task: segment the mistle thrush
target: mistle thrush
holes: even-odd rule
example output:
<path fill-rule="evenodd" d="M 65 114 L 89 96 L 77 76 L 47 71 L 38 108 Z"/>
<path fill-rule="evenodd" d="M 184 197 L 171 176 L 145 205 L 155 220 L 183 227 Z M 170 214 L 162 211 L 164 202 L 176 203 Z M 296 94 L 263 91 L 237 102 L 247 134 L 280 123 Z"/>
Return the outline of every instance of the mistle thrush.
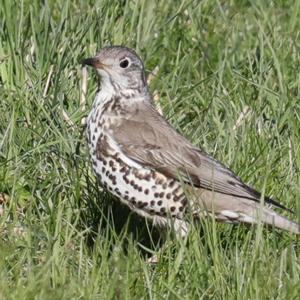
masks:
<path fill-rule="evenodd" d="M 86 59 L 82 63 L 94 67 L 101 78 L 101 87 L 97 94 L 87 121 L 87 130 L 88 142 L 94 171 L 101 184 L 132 210 L 138 214 L 153 221 L 154 225 L 165 226 L 172 225 L 179 234 L 185 234 L 190 220 L 187 215 L 197 218 L 204 216 L 213 216 L 219 221 L 230 223 L 245 223 L 256 224 L 260 220 L 265 224 L 290 231 L 299 234 L 299 225 L 276 213 L 269 206 L 285 209 L 285 207 L 269 197 L 264 197 L 264 206 L 261 200 L 261 194 L 245 183 L 230 170 L 218 161 L 194 146 L 174 129 L 170 125 L 155 109 L 146 81 L 143 62 L 134 51 L 128 48 L 119 46 L 104 47 L 95 57 Z"/>

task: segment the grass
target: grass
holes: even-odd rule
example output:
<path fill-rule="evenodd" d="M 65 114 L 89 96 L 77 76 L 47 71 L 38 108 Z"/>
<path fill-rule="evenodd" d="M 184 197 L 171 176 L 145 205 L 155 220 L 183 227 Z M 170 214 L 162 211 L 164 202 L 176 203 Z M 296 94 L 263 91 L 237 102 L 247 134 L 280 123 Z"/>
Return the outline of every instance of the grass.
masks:
<path fill-rule="evenodd" d="M 167 243 L 162 250 L 160 262 L 154 267 L 145 263 L 149 254 L 143 247 L 156 251 L 163 242 L 156 230 L 113 200 L 111 196 L 96 185 L 91 169 L 80 120 L 87 114 L 79 106 L 81 80 L 81 59 L 92 55 L 104 45 L 122 44 L 136 49 L 144 60 L 148 74 L 158 67 L 158 75 L 151 81 L 150 90 L 158 92 L 159 102 L 166 117 L 174 127 L 197 145 L 229 166 L 248 183 L 277 199 L 300 214 L 299 194 L 300 142 L 300 1 L 171 1 L 79 1 L 16 1 L 0 0 L 0 190 L 1 194 L 0 227 L 0 299 L 270 299 L 300 299 L 300 259 L 299 240 L 296 236 L 283 232 L 219 224 L 210 221 L 193 227 L 188 238 Z M 96 76 L 90 71 L 88 83 L 88 108 L 92 103 L 96 88 Z M 240 122 L 236 121 L 247 106 L 251 113 Z M 64 110 L 76 126 L 69 126 L 63 115 Z"/>

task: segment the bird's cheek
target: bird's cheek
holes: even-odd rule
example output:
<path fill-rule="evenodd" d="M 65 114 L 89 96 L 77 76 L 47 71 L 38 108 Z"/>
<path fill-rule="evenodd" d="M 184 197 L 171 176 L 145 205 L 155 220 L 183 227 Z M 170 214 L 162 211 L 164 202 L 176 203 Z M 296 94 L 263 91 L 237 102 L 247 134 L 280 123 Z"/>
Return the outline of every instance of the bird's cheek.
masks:
<path fill-rule="evenodd" d="M 97 69 L 97 73 L 100 75 L 101 79 L 104 79 L 110 77 L 108 76 L 109 74 L 103 69 Z"/>
<path fill-rule="evenodd" d="M 113 76 L 114 79 L 121 87 L 126 88 L 128 84 L 126 76 L 123 76 L 123 75 L 116 72 Z"/>

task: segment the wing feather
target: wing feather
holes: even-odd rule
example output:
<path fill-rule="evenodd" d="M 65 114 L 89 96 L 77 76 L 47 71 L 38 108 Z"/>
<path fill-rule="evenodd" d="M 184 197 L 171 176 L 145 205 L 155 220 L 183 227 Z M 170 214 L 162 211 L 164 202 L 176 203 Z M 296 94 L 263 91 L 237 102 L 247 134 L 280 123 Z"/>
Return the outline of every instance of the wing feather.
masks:
<path fill-rule="evenodd" d="M 166 175 L 178 179 L 178 176 L 187 183 L 197 187 L 215 191 L 219 193 L 230 195 L 255 201 L 260 201 L 261 194 L 249 186 L 245 184 L 228 168 L 207 154 L 196 148 L 187 140 L 173 129 L 156 111 L 153 107 L 144 105 L 135 111 L 131 118 L 122 120 L 119 125 L 112 128 L 113 135 L 123 152 L 133 160 Z M 269 198 L 265 198 L 266 202 L 285 209 L 285 207 Z"/>

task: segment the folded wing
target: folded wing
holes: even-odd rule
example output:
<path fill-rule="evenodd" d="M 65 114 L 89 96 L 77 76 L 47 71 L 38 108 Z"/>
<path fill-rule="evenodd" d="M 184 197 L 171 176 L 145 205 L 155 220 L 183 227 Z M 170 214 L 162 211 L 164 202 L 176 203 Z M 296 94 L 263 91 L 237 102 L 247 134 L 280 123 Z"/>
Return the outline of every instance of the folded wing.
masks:
<path fill-rule="evenodd" d="M 134 112 L 130 118 L 123 119 L 120 125 L 113 128 L 113 134 L 114 138 L 123 152 L 131 159 L 150 168 L 158 171 L 168 176 L 182 180 L 191 185 L 220 193 L 257 202 L 260 201 L 261 194 L 241 181 L 234 173 L 225 166 L 205 153 L 195 147 L 187 140 L 173 129 L 157 112 L 150 104 L 147 108 L 145 105 Z M 284 206 L 275 201 L 270 198 L 265 198 L 265 202 L 287 210 Z"/>

